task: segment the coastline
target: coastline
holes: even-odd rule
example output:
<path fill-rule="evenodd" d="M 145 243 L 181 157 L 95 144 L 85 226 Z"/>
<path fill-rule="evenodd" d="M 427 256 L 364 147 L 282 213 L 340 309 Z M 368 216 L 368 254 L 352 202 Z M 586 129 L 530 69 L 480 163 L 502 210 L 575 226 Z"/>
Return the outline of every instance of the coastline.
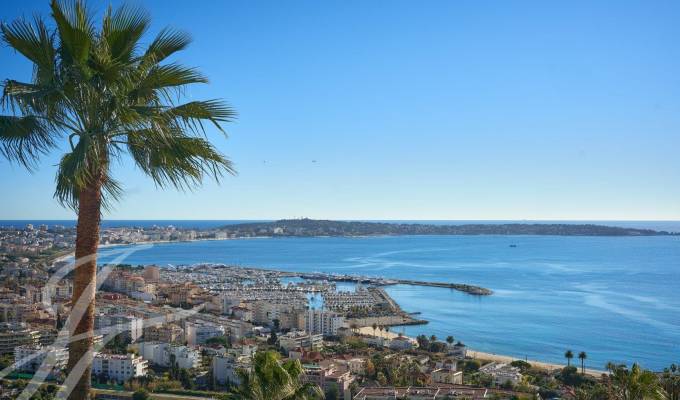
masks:
<path fill-rule="evenodd" d="M 500 354 L 494 352 L 499 350 L 495 348 L 487 348 L 484 350 L 492 352 L 479 351 L 472 349 L 470 354 L 474 354 L 476 358 L 493 360 L 497 360 L 503 362 L 507 362 L 518 359 L 523 360 L 524 350 L 518 350 L 516 356 L 509 356 L 506 354 L 513 354 L 514 349 L 503 346 Z M 146 244 L 181 243 L 208 240 L 223 240 L 254 239 L 254 237 L 249 238 L 232 238 L 210 239 L 205 239 L 162 241 L 153 241 L 129 244 L 118 243 L 114 244 L 102 245 L 102 249 L 123 246 L 145 245 Z M 562 368 L 564 364 L 539 361 L 543 356 L 547 356 L 550 360 L 559 362 L 561 354 L 557 354 L 544 352 L 533 355 L 539 360 L 531 360 L 532 364 L 547 370 L 558 368 Z M 588 373 L 598 377 L 602 371 L 588 369 Z M 595 365 L 602 366 L 605 362 L 594 362 Z M 265 269 L 267 268 L 250 267 L 248 268 Z M 72 252 L 70 254 L 64 257 L 72 256 Z M 661 367 L 656 367 L 660 370 Z M 154 260 L 150 260 L 149 263 Z"/>
<path fill-rule="evenodd" d="M 552 363 L 541 361 L 528 359 L 493 353 L 484 352 L 469 348 L 467 351 L 467 357 L 476 360 L 481 360 L 499 363 L 510 363 L 519 360 L 528 362 L 535 368 L 546 371 L 553 371 L 563 369 L 567 365 L 565 364 Z M 375 337 L 381 337 L 387 339 L 397 338 L 399 334 L 393 332 L 379 331 L 373 331 L 372 327 L 368 327 L 363 327 L 358 329 L 359 333 L 365 335 Z M 586 374 L 595 377 L 600 377 L 605 371 L 586 368 Z M 403 336 L 415 341 L 415 338 L 402 335 Z"/>

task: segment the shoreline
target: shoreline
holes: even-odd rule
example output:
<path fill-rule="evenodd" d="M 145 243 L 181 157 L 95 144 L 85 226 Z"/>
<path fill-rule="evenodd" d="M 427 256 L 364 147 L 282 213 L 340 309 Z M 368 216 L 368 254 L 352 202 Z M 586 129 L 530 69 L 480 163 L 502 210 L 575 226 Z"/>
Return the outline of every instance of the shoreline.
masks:
<path fill-rule="evenodd" d="M 184 240 L 162 241 L 152 241 L 133 243 L 125 243 L 103 244 L 99 249 L 114 248 L 112 247 L 158 244 L 186 243 L 200 241 L 211 241 L 234 240 L 249 239 L 266 238 L 264 237 L 253 237 L 249 238 L 220 238 Z M 490 352 L 478 351 L 474 349 L 469 349 L 468 354 L 477 359 L 490 360 L 500 362 L 510 362 L 514 360 L 524 360 L 524 357 L 515 357 L 507 355 L 494 353 Z M 551 370 L 563 368 L 566 364 L 535 360 L 527 360 L 535 367 L 545 370 Z M 278 272 L 278 273 L 291 274 L 290 272 L 273 269 L 271 268 L 234 266 L 238 268 L 244 268 Z M 599 376 L 606 371 L 587 368 L 586 373 L 593 376 Z M 54 262 L 67 259 L 74 256 L 74 252 L 70 252 L 69 254 L 63 255 L 57 258 Z M 370 335 L 370 326 L 368 329 Z M 227 266 L 227 264 L 219 264 Z"/>
<path fill-rule="evenodd" d="M 563 369 L 567 364 L 552 363 L 500 354 L 484 352 L 469 348 L 467 349 L 467 357 L 476 360 L 481 360 L 499 363 L 510 363 L 519 360 L 528 362 L 534 368 L 546 371 L 553 371 Z M 371 326 L 358 328 L 359 334 L 375 337 L 381 337 L 387 339 L 392 339 L 400 336 L 397 333 L 384 331 L 373 331 Z M 599 377 L 607 371 L 586 368 L 586 374 L 595 377 Z M 413 337 L 402 335 L 403 336 L 415 341 Z M 571 365 L 576 367 L 580 371 L 579 365 Z"/>

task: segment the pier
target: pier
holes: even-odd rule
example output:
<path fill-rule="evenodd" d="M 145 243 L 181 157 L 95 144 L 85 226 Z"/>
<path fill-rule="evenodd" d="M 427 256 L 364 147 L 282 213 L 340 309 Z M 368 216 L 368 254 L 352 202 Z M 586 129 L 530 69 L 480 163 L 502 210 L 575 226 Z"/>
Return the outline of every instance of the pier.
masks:
<path fill-rule="evenodd" d="M 403 279 L 378 278 L 348 275 L 338 275 L 323 273 L 299 273 L 297 276 L 304 279 L 315 280 L 322 280 L 344 282 L 349 282 L 365 284 L 377 286 L 384 286 L 401 284 L 417 286 L 422 286 L 446 288 L 452 289 L 476 296 L 486 296 L 494 294 L 491 289 L 473 285 L 457 283 L 423 281 Z"/>

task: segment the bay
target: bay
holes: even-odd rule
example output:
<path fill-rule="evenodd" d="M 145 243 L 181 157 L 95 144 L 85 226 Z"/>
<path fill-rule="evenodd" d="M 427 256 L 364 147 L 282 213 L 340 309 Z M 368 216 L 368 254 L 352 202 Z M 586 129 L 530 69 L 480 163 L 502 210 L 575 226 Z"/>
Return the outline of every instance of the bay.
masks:
<path fill-rule="evenodd" d="M 315 271 L 474 284 L 493 289 L 493 296 L 478 297 L 447 289 L 401 285 L 388 287 L 388 291 L 407 312 L 418 312 L 431 323 L 425 325 L 393 328 L 408 335 L 434 334 L 441 338 L 451 335 L 477 350 L 551 362 L 564 362 L 563 354 L 568 349 L 588 352 L 587 365 L 601 370 L 607 361 L 637 363 L 657 371 L 680 359 L 680 237 L 575 237 L 553 236 L 389 236 L 352 238 L 334 237 L 302 238 L 266 238 L 155 244 L 148 248 L 133 253 L 123 262 L 134 264 L 187 265 L 198 263 L 218 263 L 306 272 Z M 101 262 L 113 259 L 104 255 Z"/>

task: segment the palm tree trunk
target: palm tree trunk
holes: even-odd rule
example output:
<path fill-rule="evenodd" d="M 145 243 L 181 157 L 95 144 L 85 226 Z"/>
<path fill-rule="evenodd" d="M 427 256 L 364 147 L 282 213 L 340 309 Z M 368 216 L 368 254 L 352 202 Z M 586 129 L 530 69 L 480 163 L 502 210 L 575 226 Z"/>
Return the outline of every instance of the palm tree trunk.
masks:
<path fill-rule="evenodd" d="M 72 318 L 69 328 L 71 336 L 86 334 L 86 336 L 70 343 L 69 350 L 68 369 L 69 373 L 73 370 L 81 359 L 85 365 L 84 371 L 79 377 L 68 399 L 79 400 L 90 399 L 91 371 L 93 355 L 93 337 L 95 304 L 97 253 L 101 215 L 101 181 L 96 181 L 79 194 L 79 204 L 76 237 L 76 267 L 74 271 L 74 285 L 72 297 L 72 315 L 81 318 Z"/>

